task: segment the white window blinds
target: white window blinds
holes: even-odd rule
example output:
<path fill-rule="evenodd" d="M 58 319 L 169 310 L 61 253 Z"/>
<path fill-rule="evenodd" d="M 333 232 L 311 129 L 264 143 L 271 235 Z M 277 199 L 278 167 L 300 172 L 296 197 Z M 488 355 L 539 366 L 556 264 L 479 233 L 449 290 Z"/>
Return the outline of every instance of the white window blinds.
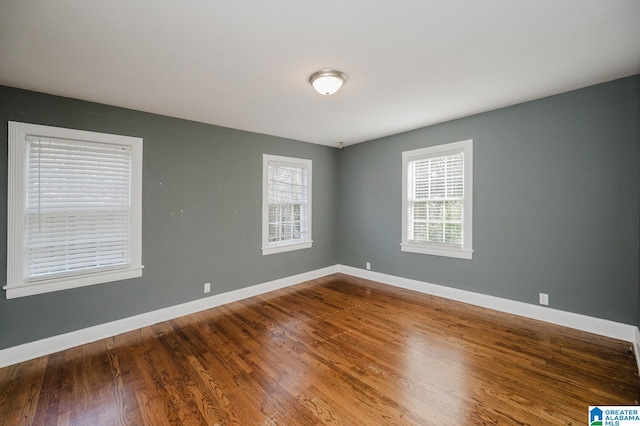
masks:
<path fill-rule="evenodd" d="M 457 152 L 445 156 L 415 160 L 409 162 L 409 215 L 408 240 L 442 243 L 458 247 L 462 246 L 463 237 L 462 220 L 464 197 L 464 152 Z"/>
<path fill-rule="evenodd" d="M 131 148 L 126 146 L 47 138 L 27 137 L 26 250 L 25 257 L 26 281 L 30 281 L 84 271 L 96 271 L 130 266 L 131 245 L 130 237 L 131 203 Z"/>
<path fill-rule="evenodd" d="M 7 227 L 7 284 L 4 288 L 8 299 L 133 278 L 142 276 L 142 162 L 143 138 L 9 121 Z"/>
<path fill-rule="evenodd" d="M 311 247 L 311 170 L 312 164 L 311 160 L 283 157 L 263 154 L 263 220 L 262 251 L 264 255 Z"/>
<path fill-rule="evenodd" d="M 401 250 L 407 252 L 465 259 L 472 259 L 473 193 L 473 139 L 457 142 L 433 146 L 402 152 L 402 235 Z"/>
<path fill-rule="evenodd" d="M 300 241 L 306 238 L 307 231 L 306 226 L 308 214 L 308 197 L 307 174 L 306 168 L 270 163 L 269 168 L 269 238 L 269 243 L 277 243 L 285 241 Z"/>

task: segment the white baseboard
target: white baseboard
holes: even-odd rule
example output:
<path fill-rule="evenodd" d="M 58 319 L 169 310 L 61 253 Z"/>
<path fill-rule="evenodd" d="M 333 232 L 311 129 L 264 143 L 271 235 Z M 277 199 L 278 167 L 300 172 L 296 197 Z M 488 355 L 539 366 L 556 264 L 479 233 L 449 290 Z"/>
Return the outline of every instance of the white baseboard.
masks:
<path fill-rule="evenodd" d="M 640 342 L 640 334 L 638 334 L 638 327 L 630 325 L 569 312 L 557 310 L 545 307 L 497 297 L 404 278 L 342 265 L 338 265 L 338 272 L 398 287 L 416 291 L 499 311 L 542 321 L 612 338 L 629 342 Z"/>
<path fill-rule="evenodd" d="M 640 371 L 640 330 L 635 326 L 506 299 L 380 273 L 342 265 L 334 265 L 328 267 L 264 283 L 158 310 L 87 328 L 0 350 L 0 368 L 106 338 L 179 317 L 290 286 L 336 273 L 341 273 L 407 289 L 508 313 L 580 330 L 633 343 L 637 363 Z"/>
<path fill-rule="evenodd" d="M 332 266 L 296 275 L 208 297 L 146 313 L 87 328 L 0 350 L 0 368 L 60 351 L 80 345 L 89 343 L 179 317 L 269 292 L 332 274 L 337 272 L 337 265 Z"/>

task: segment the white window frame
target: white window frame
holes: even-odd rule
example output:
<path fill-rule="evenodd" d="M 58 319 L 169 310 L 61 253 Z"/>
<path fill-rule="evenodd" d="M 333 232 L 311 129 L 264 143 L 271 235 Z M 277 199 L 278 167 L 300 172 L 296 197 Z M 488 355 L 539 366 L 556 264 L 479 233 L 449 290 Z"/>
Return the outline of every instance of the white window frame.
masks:
<path fill-rule="evenodd" d="M 472 259 L 473 215 L 473 139 L 462 141 L 402 152 L 402 234 L 401 251 L 407 252 L 464 259 Z M 460 152 L 464 152 L 463 179 L 464 190 L 462 218 L 462 243 L 461 247 L 452 246 L 447 244 L 417 241 L 408 240 L 409 208 L 410 197 L 409 190 L 409 162 L 429 158 L 436 158 Z"/>
<path fill-rule="evenodd" d="M 263 183 L 262 206 L 262 255 L 267 255 L 309 248 L 313 247 L 312 246 L 312 160 L 280 156 L 267 154 L 263 154 Z M 297 241 L 269 242 L 269 165 L 276 165 L 300 168 L 304 168 L 307 172 L 307 189 L 308 201 L 307 206 L 308 212 L 306 220 L 303 226 L 305 230 L 304 237 L 301 241 Z"/>
<path fill-rule="evenodd" d="M 142 275 L 141 253 L 142 241 L 142 138 L 116 135 L 9 121 L 8 126 L 9 135 L 8 178 L 7 275 L 6 295 L 8 299 L 139 277 Z M 26 208 L 28 139 L 33 137 L 79 141 L 97 144 L 126 145 L 131 151 L 131 166 L 130 189 L 131 194 L 130 217 L 130 261 L 129 265 L 107 270 L 91 271 L 81 271 L 58 276 L 40 277 L 36 280 L 27 280 L 26 251 L 26 223 L 27 213 Z"/>

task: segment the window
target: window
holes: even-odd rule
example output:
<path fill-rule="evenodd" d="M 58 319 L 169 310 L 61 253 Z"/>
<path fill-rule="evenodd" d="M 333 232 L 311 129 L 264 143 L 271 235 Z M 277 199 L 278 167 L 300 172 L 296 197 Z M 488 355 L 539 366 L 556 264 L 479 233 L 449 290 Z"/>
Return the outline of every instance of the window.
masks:
<path fill-rule="evenodd" d="M 263 154 L 263 202 L 262 225 L 262 254 L 266 255 L 300 249 L 312 247 L 311 232 L 311 216 L 312 160 L 292 158 Z"/>
<path fill-rule="evenodd" d="M 472 140 L 459 142 L 404 152 L 402 156 L 403 178 L 402 187 L 403 195 L 402 216 L 402 251 L 441 256 L 471 259 L 472 255 Z"/>
<path fill-rule="evenodd" d="M 8 251 L 7 284 L 7 299 L 136 277 L 142 275 L 141 254 L 142 139 L 130 137 L 13 122 L 9 122 Z"/>

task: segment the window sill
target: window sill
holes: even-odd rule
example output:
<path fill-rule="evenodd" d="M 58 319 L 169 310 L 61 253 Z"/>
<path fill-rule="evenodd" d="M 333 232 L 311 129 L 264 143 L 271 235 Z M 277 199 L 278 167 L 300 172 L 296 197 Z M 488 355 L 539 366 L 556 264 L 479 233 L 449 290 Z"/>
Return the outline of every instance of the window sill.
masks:
<path fill-rule="evenodd" d="M 285 244 L 276 246 L 264 247 L 262 249 L 262 255 L 267 255 L 285 252 L 298 250 L 310 248 L 312 247 L 312 241 L 307 241 L 309 242 L 295 243 Z"/>
<path fill-rule="evenodd" d="M 21 284 L 8 285 L 3 288 L 6 292 L 6 298 L 9 299 L 52 292 L 57 291 L 104 283 L 139 277 L 142 276 L 143 265 L 119 270 L 114 270 L 89 274 L 62 277 L 51 279 L 45 279 L 33 282 Z"/>
<path fill-rule="evenodd" d="M 413 253 L 430 255 L 463 259 L 472 259 L 473 250 L 455 249 L 440 247 L 428 246 L 415 244 L 403 243 L 401 246 L 401 251 Z"/>

